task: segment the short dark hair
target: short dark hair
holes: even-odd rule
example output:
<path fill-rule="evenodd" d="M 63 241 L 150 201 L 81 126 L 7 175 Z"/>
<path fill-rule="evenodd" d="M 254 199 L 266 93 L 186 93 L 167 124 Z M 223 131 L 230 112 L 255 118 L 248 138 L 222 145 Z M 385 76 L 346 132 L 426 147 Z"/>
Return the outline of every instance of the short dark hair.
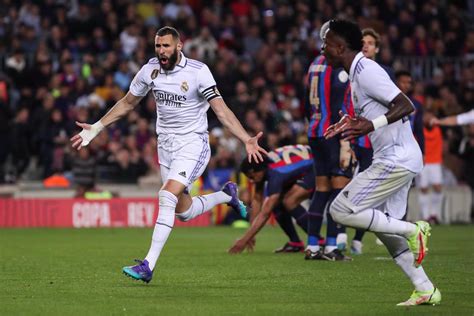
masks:
<path fill-rule="evenodd" d="M 333 32 L 338 36 L 342 38 L 347 44 L 350 49 L 358 52 L 361 51 L 363 46 L 362 41 L 362 33 L 359 27 L 356 23 L 346 20 L 339 20 L 331 20 L 329 24 L 329 30 Z"/>
<path fill-rule="evenodd" d="M 270 161 L 268 157 L 264 157 L 264 161 L 262 162 L 256 162 L 254 158 L 250 163 L 246 157 L 242 162 L 240 166 L 240 171 L 245 174 L 248 175 L 249 172 L 257 172 L 265 170 L 267 168 Z"/>
<path fill-rule="evenodd" d="M 397 72 L 396 70 L 395 77 L 397 81 L 400 77 L 405 76 L 412 77 L 411 73 L 409 71 L 405 70 L 398 70 Z"/>
<path fill-rule="evenodd" d="M 156 32 L 156 36 L 160 36 L 160 37 L 168 35 L 172 35 L 172 36 L 175 40 L 179 40 L 180 39 L 180 35 L 178 31 L 173 27 L 169 26 L 166 26 L 161 28 Z"/>
<path fill-rule="evenodd" d="M 368 36 L 372 36 L 375 40 L 375 46 L 378 48 L 380 45 L 380 34 L 376 32 L 373 28 L 366 28 L 362 30 L 362 37 Z"/>

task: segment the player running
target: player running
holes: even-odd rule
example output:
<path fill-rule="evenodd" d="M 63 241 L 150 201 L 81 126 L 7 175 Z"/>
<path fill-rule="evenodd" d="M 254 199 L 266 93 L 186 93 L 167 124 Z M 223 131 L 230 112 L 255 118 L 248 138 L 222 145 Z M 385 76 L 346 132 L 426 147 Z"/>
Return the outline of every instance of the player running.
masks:
<path fill-rule="evenodd" d="M 229 252 L 234 254 L 242 252 L 246 248 L 253 250 L 256 235 L 265 224 L 273 211 L 280 226 L 291 240 L 275 252 L 295 252 L 304 250 L 304 244 L 300 241 L 292 222 L 290 216 L 306 231 L 307 225 L 307 211 L 300 205 L 303 200 L 309 199 L 314 189 L 313 156 L 309 147 L 304 145 L 289 145 L 277 149 L 269 153 L 264 162 L 259 164 L 246 160 L 242 161 L 241 170 L 255 185 L 255 193 L 252 204 L 252 215 L 251 226 L 244 235 L 234 243 Z M 281 204 L 284 209 L 282 214 Z"/>
<path fill-rule="evenodd" d="M 196 60 L 186 58 L 181 51 L 183 46 L 178 30 L 167 26 L 160 29 L 156 34 L 154 43 L 156 56 L 141 68 L 132 81 L 129 92 L 120 100 L 96 124 L 76 123 L 84 129 L 71 139 L 73 148 L 80 149 L 88 144 L 105 127 L 125 116 L 151 91 L 156 100 L 157 114 L 156 130 L 158 137 L 158 152 L 163 185 L 159 192 L 159 212 L 152 238 L 151 246 L 144 260 L 136 260 L 138 264 L 123 268 L 123 272 L 128 276 L 147 283 L 151 281 L 156 263 L 174 225 L 175 217 L 182 221 L 188 221 L 206 212 L 221 203 L 227 203 L 243 215 L 246 216 L 246 208 L 238 198 L 237 187 L 234 183 L 227 183 L 221 191 L 202 196 L 190 197 L 188 188 L 203 173 L 210 159 L 210 150 L 207 130 L 208 126 L 206 113 L 210 105 L 222 124 L 245 144 L 249 160 L 263 161 L 262 153 L 266 154 L 265 150 L 258 145 L 258 140 L 262 135 L 261 131 L 256 137 L 250 137 L 235 116 L 227 106 L 216 87 L 216 83 L 207 65 Z"/>
<path fill-rule="evenodd" d="M 432 284 L 421 265 L 428 251 L 427 243 L 431 228 L 427 222 L 420 221 L 415 224 L 401 220 L 406 212 L 408 191 L 413 179 L 423 168 L 422 153 L 413 135 L 407 117 L 413 110 L 413 104 L 394 84 L 383 69 L 375 62 L 365 57 L 362 52 L 362 35 L 359 27 L 354 23 L 342 20 L 331 20 L 324 41 L 324 52 L 329 64 L 335 67 L 343 67 L 348 72 L 351 83 L 351 93 L 356 117 L 343 116 L 338 123 L 328 128 L 325 137 L 330 138 L 339 134 L 349 140 L 368 133 L 374 150 L 373 163 L 368 169 L 354 177 L 351 181 L 337 197 L 330 207 L 330 212 L 336 222 L 349 226 L 374 232 L 387 248 L 397 264 L 410 279 L 416 289 L 408 300 L 399 304 L 405 306 L 425 304 L 438 304 L 442 301 L 440 291 Z"/>

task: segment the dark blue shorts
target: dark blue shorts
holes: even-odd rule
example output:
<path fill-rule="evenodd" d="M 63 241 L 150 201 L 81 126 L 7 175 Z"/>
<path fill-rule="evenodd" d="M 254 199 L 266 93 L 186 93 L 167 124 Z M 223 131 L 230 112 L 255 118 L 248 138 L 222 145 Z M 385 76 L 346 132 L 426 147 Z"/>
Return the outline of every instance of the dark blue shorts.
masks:
<path fill-rule="evenodd" d="M 322 138 L 309 138 L 309 144 L 312 150 L 313 158 L 315 169 L 316 176 L 344 176 L 350 178 L 352 177 L 352 168 L 348 168 L 348 170 L 344 170 L 340 168 L 339 163 L 340 147 L 339 140 L 335 138 L 326 139 L 321 137 Z"/>
<path fill-rule="evenodd" d="M 308 191 L 314 191 L 315 187 L 315 174 L 312 168 L 311 170 L 307 172 L 304 176 L 296 181 L 296 185 L 297 185 L 307 190 Z"/>
<path fill-rule="evenodd" d="M 355 154 L 359 165 L 358 172 L 361 172 L 368 168 L 372 163 L 373 155 L 373 150 L 370 148 L 366 148 L 359 146 L 356 145 L 354 148 Z"/>

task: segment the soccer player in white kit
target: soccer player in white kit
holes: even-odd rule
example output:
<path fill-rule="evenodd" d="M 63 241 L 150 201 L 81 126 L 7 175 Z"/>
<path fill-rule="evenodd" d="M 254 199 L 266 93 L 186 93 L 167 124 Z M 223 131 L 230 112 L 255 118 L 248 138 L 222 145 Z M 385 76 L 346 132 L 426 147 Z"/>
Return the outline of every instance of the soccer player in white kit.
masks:
<path fill-rule="evenodd" d="M 370 167 L 356 176 L 351 181 L 336 198 L 330 207 L 330 212 L 337 223 L 374 232 L 385 245 L 397 264 L 413 283 L 415 290 L 408 300 L 399 304 L 405 306 L 425 304 L 438 304 L 441 300 L 440 291 L 434 287 L 421 266 L 427 251 L 427 240 L 430 233 L 430 225 L 422 221 L 415 224 L 401 220 L 406 212 L 408 190 L 413 179 L 423 166 L 421 151 L 414 137 L 407 117 L 414 109 L 412 103 L 395 85 L 384 70 L 374 61 L 365 57 L 362 52 L 362 35 L 359 27 L 354 23 L 342 20 L 331 20 L 324 42 L 324 54 L 332 67 L 343 67 L 349 74 L 352 90 L 352 98 L 356 117 L 343 116 L 339 122 L 329 127 L 325 135 L 327 139 L 341 133 L 343 138 L 349 140 L 368 133 L 374 151 L 373 162 Z"/>
<path fill-rule="evenodd" d="M 99 121 L 92 125 L 76 122 L 84 130 L 70 139 L 73 147 L 79 149 L 85 146 L 106 126 L 116 121 L 131 111 L 150 90 L 154 95 L 157 107 L 157 118 L 156 129 L 158 137 L 158 152 L 163 185 L 159 192 L 159 214 L 154 230 L 150 249 L 144 260 L 137 260 L 137 265 L 123 268 L 123 272 L 132 278 L 146 282 L 151 281 L 156 263 L 163 247 L 174 225 L 175 215 L 179 220 L 187 221 L 200 215 L 221 203 L 227 203 L 243 215 L 246 216 L 246 208 L 238 198 L 237 185 L 231 182 L 227 183 L 221 191 L 206 195 L 191 198 L 187 189 L 204 171 L 210 159 L 210 149 L 207 130 L 208 126 L 206 113 L 210 105 L 220 122 L 245 144 L 249 160 L 263 161 L 262 153 L 266 154 L 265 150 L 258 145 L 258 140 L 262 135 L 262 131 L 254 137 L 250 137 L 219 94 L 215 81 L 207 65 L 196 60 L 186 58 L 181 51 L 183 46 L 178 31 L 171 27 L 162 27 L 156 34 L 154 43 L 156 56 L 140 69 L 131 83 L 129 92 L 120 100 Z"/>

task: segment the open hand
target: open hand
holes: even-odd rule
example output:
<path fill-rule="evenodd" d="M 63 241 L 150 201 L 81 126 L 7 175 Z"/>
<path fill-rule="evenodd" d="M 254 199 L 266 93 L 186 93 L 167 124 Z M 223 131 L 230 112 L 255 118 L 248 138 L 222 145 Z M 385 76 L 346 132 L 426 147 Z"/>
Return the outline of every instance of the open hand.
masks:
<path fill-rule="evenodd" d="M 248 139 L 245 145 L 248 157 L 248 161 L 251 163 L 252 159 L 257 162 L 263 162 L 264 160 L 262 154 L 268 155 L 268 153 L 266 150 L 259 146 L 258 141 L 262 136 L 264 132 L 259 132 L 257 135 Z"/>

